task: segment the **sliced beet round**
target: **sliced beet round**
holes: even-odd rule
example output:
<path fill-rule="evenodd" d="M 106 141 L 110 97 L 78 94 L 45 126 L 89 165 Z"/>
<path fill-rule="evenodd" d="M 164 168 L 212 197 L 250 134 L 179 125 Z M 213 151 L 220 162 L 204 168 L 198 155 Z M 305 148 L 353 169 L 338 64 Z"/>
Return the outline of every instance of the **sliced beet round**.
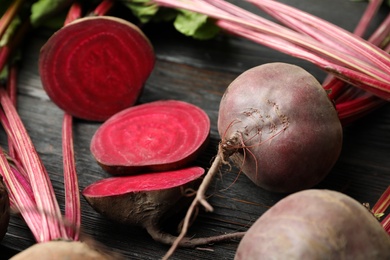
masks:
<path fill-rule="evenodd" d="M 183 196 L 185 188 L 196 188 L 204 172 L 203 168 L 195 166 L 178 170 L 127 176 L 113 177 L 100 180 L 90 185 L 83 190 L 82 194 L 90 205 L 98 212 L 109 219 L 121 223 L 132 225 L 141 226 L 148 229 L 157 225 L 163 217 L 166 217 L 182 206 L 180 202 L 187 196 Z"/>
<path fill-rule="evenodd" d="M 140 29 L 131 23 L 119 18 L 104 16 L 82 18 L 78 19 L 62 28 L 52 35 L 41 49 L 39 61 L 39 71 L 43 87 L 53 102 L 66 112 L 75 117 L 95 121 L 103 121 L 112 115 L 130 106 L 134 105 L 138 98 L 144 85 L 154 66 L 155 60 L 154 50 L 150 42 Z"/>
<path fill-rule="evenodd" d="M 210 130 L 210 121 L 208 116 L 201 108 L 183 101 L 170 100 L 152 102 L 131 107 L 120 112 L 111 117 L 99 127 L 92 138 L 90 148 L 93 155 L 99 164 L 108 172 L 115 175 L 132 174 L 147 171 L 164 171 L 182 168 L 188 165 L 193 161 L 207 144 Z"/>

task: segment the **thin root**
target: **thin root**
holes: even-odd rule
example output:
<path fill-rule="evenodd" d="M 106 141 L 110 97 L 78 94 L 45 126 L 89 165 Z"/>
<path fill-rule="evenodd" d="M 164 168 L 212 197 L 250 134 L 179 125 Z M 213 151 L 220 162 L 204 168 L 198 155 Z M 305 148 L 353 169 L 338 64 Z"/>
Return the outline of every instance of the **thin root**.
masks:
<path fill-rule="evenodd" d="M 205 194 L 214 177 L 217 173 L 222 163 L 221 148 L 219 148 L 218 154 L 212 164 L 199 187 L 199 188 L 193 201 L 188 209 L 185 217 L 183 223 L 182 229 L 180 233 L 172 244 L 170 248 L 162 259 L 167 259 L 174 253 L 178 246 L 180 246 L 181 242 L 185 237 L 191 222 L 193 219 L 193 215 L 197 210 L 198 205 L 200 204 L 205 207 L 206 211 L 213 212 L 213 207 L 207 202 L 205 198 Z"/>

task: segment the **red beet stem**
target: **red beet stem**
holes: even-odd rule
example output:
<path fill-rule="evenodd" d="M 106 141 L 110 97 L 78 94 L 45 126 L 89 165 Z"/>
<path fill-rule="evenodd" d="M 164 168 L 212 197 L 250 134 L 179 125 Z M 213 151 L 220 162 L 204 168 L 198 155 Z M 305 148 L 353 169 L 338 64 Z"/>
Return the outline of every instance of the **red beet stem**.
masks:
<path fill-rule="evenodd" d="M 388 50 L 386 50 L 386 43 L 388 44 L 390 40 L 388 36 L 390 33 L 390 14 L 389 14 L 369 39 L 370 42 L 375 45 L 378 46 L 388 52 Z M 383 39 L 386 39 L 387 37 L 387 41 L 383 42 Z"/>
<path fill-rule="evenodd" d="M 366 32 L 366 31 L 372 20 L 372 19 L 378 11 L 383 1 L 384 0 L 370 0 L 366 9 L 358 23 L 353 33 L 358 36 L 363 37 Z"/>
<path fill-rule="evenodd" d="M 337 111 L 338 111 L 340 120 L 343 126 L 345 126 L 351 123 L 373 111 L 387 103 L 386 101 L 360 89 L 358 89 L 330 75 L 323 85 L 325 89 L 330 89 L 329 98 L 335 102 Z M 374 16 L 382 2 L 382 1 L 374 0 L 369 3 L 365 11 L 354 32 L 354 33 L 361 37 L 365 32 L 369 22 Z M 386 41 L 386 37 L 390 31 L 390 14 L 374 32 L 368 41 L 377 46 L 381 46 L 384 41 Z"/>
<path fill-rule="evenodd" d="M 6 89 L 7 87 L 7 92 L 13 105 L 16 107 L 17 105 L 17 81 L 18 69 L 16 64 L 12 63 L 9 68 Z M 13 146 L 12 142 L 10 138 L 8 138 L 8 148 L 10 156 L 15 159 L 17 158 L 17 155 Z"/>
<path fill-rule="evenodd" d="M 62 141 L 63 157 L 64 179 L 65 201 L 65 218 L 76 227 L 80 227 L 81 223 L 81 215 L 80 198 L 79 191 L 78 180 L 74 155 L 73 138 L 72 128 L 73 124 L 73 119 L 71 115 L 65 113 L 63 118 Z M 77 241 L 79 238 L 79 229 L 74 229 L 73 226 L 67 228 L 68 236 Z"/>
<path fill-rule="evenodd" d="M 78 2 L 76 2 L 72 4 L 71 7 L 70 7 L 64 22 L 64 26 L 82 17 L 82 7 L 80 3 Z"/>
<path fill-rule="evenodd" d="M 58 224 L 58 219 L 61 219 L 61 214 L 49 176 L 20 118 L 7 93 L 4 89 L 0 89 L 0 101 L 7 120 L 6 124 L 2 122 L 8 136 L 14 145 L 21 164 L 23 168 L 26 172 L 34 194 L 37 209 L 41 212 L 42 221 L 38 224 L 40 225 L 39 242 L 49 241 L 58 238 L 67 238 L 64 228 Z M 48 217 L 47 213 L 53 214 Z"/>
<path fill-rule="evenodd" d="M 364 40 L 336 26 L 309 14 L 275 1 L 249 1 L 266 10 L 274 10 L 269 14 L 276 13 L 281 14 L 297 21 L 301 20 L 308 24 L 320 29 L 323 34 L 339 42 L 347 50 L 351 49 L 356 53 L 364 54 L 357 56 L 353 56 L 348 52 L 344 52 L 322 43 L 311 37 L 289 29 L 246 11 L 232 4 L 219 0 L 207 0 L 201 1 L 189 0 L 184 2 L 175 0 L 154 0 L 158 5 L 176 8 L 182 8 L 207 15 L 216 19 L 217 25 L 229 32 L 233 33 L 290 55 L 309 61 L 328 72 L 333 74 L 341 79 L 375 94 L 384 99 L 390 99 L 389 57 L 387 53 Z"/>
<path fill-rule="evenodd" d="M 22 6 L 22 5 L 24 1 L 22 0 L 16 0 L 12 2 L 11 3 L 5 12 L 0 19 L 0 40 L 5 33 L 8 27 L 14 18 L 18 13 L 18 12 Z"/>
<path fill-rule="evenodd" d="M 390 235 L 390 214 L 388 214 L 381 222 L 382 225 L 389 235 Z"/>
<path fill-rule="evenodd" d="M 379 68 L 389 72 L 389 62 L 388 55 L 380 49 L 357 36 L 331 23 L 295 8 L 289 6 L 272 0 L 248 0 L 260 8 L 266 7 L 262 10 L 268 11 L 266 10 L 270 9 L 276 12 L 280 12 L 296 19 L 302 20 L 306 23 L 321 29 L 321 33 L 341 43 L 344 49 L 352 51 L 359 56 L 363 56 L 365 60 L 374 64 Z"/>
<path fill-rule="evenodd" d="M 0 173 L 3 177 L 4 182 L 7 188 L 11 203 L 14 208 L 18 209 L 31 231 L 37 241 L 42 241 L 42 232 L 44 231 L 42 228 L 42 223 L 45 221 L 41 215 L 37 214 L 36 203 L 32 195 L 28 190 L 29 185 L 21 181 L 20 176 L 16 174 L 11 168 L 5 155 L 2 149 L 0 149 Z"/>
<path fill-rule="evenodd" d="M 377 214 L 384 213 L 390 205 L 390 186 L 388 186 L 388 187 L 378 200 L 374 206 L 373 206 L 371 211 L 375 214 Z"/>
<path fill-rule="evenodd" d="M 93 11 L 92 15 L 100 16 L 105 15 L 107 14 L 114 4 L 114 1 L 112 0 L 103 0 Z"/>

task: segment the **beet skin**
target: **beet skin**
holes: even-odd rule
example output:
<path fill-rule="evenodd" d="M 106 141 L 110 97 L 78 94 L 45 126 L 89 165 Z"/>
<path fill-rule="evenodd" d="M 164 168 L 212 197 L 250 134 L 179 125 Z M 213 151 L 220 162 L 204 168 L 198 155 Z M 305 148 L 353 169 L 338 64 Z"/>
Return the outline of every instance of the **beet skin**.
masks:
<path fill-rule="evenodd" d="M 326 92 L 318 81 L 311 74 L 297 66 L 278 62 L 265 64 L 251 69 L 243 73 L 230 84 L 221 100 L 218 121 L 218 129 L 222 140 L 221 144 L 225 155 L 225 162 L 229 156 L 241 170 L 257 185 L 265 189 L 275 192 L 292 192 L 313 187 L 321 181 L 329 172 L 339 157 L 342 145 L 342 127 L 333 103 L 329 99 Z"/>
<path fill-rule="evenodd" d="M 328 190 L 319 190 L 313 189 L 295 193 L 281 200 L 261 216 L 249 229 L 241 241 L 236 252 L 235 260 L 272 259 L 352 259 L 372 259 L 381 260 L 390 259 L 390 237 L 378 221 L 368 209 L 352 198 L 339 192 Z"/>

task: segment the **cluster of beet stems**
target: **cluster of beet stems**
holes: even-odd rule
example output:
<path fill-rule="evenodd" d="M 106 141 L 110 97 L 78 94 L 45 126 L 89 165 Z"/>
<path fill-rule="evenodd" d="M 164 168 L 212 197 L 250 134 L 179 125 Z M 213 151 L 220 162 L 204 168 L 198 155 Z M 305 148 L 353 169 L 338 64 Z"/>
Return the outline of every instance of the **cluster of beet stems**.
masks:
<path fill-rule="evenodd" d="M 247 0 L 278 20 L 280 24 L 270 21 L 222 0 L 152 0 L 156 4 L 163 7 L 184 9 L 207 15 L 215 20 L 216 24 L 226 32 L 245 38 L 279 51 L 308 61 L 328 72 L 329 76 L 323 83 L 323 87 L 329 91 L 329 96 L 334 102 L 342 124 L 346 125 L 387 103 L 390 98 L 390 60 L 388 54 L 390 50 L 390 14 L 367 40 L 361 40 L 371 19 L 382 4 L 381 0 L 371 0 L 354 33 L 350 33 L 330 23 L 296 9 L 271 0 Z M 65 216 L 62 215 L 48 174 L 17 112 L 16 106 L 17 66 L 12 56 L 29 27 L 28 18 L 15 29 L 0 47 L 0 70 L 7 69 L 8 73 L 7 78 L 0 90 L 0 121 L 8 137 L 8 152 L 4 149 L 0 149 L 0 173 L 3 178 L 9 193 L 12 208 L 21 213 L 37 242 L 43 242 L 59 239 L 79 240 L 81 222 L 80 199 L 73 147 L 72 124 L 72 116 L 65 113 L 63 120 L 63 152 L 65 203 Z M 203 198 L 207 188 L 207 184 L 201 186 L 186 217 L 181 233 L 165 256 L 166 259 L 172 254 L 186 233 L 195 207 L 201 203 L 211 212 L 212 208 Z M 0 19 L 0 39 L 4 39 L 24 1 L 15 0 Z M 386 211 L 390 204 L 390 185 L 371 210 L 377 216 Z M 65 24 L 81 17 L 81 7 L 77 4 L 73 4 L 66 19 Z M 94 15 L 104 15 L 115 1 L 105 0 L 94 11 Z M 390 214 L 380 222 L 390 235 Z"/>
<path fill-rule="evenodd" d="M 6 44 L 0 47 L 0 69 L 8 69 L 8 76 L 5 85 L 0 88 L 0 101 L 2 109 L 0 113 L 0 121 L 8 137 L 8 154 L 4 149 L 0 149 L 0 173 L 3 178 L 9 193 L 11 206 L 14 211 L 20 213 L 28 226 L 37 242 L 46 242 L 59 239 L 78 241 L 80 236 L 81 216 L 79 188 L 74 155 L 72 126 L 74 121 L 71 115 L 64 113 L 62 128 L 63 167 L 65 200 L 65 212 L 63 216 L 55 196 L 55 193 L 48 174 L 30 138 L 16 109 L 17 77 L 17 63 L 13 61 L 11 56 L 18 46 L 21 38 L 26 32 L 29 25 L 28 21 L 18 28 Z M 12 3 L 0 20 L 0 35 L 4 35 L 24 2 L 20 0 Z M 73 4 L 64 23 L 66 24 L 82 16 L 81 5 Z M 103 15 L 112 7 L 113 1 L 104 1 L 98 5 L 91 15 Z"/>

